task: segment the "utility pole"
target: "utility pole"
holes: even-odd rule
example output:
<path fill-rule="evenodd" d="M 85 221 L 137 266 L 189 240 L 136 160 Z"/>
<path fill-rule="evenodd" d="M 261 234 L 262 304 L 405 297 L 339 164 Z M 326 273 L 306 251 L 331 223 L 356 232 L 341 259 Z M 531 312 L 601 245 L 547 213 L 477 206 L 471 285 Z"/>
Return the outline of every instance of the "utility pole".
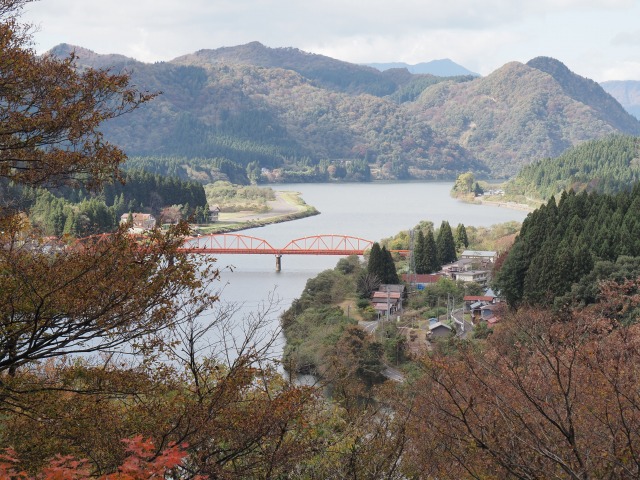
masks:
<path fill-rule="evenodd" d="M 386 321 L 389 322 L 390 312 L 390 297 L 389 286 L 387 285 L 385 285 L 385 287 L 387 295 L 387 300 L 386 317 Z"/>
<path fill-rule="evenodd" d="M 411 229 L 410 232 L 409 260 L 408 263 L 408 274 L 409 282 L 412 288 L 415 288 L 417 279 L 416 274 L 415 262 L 414 243 L 414 239 L 415 229 Z"/>

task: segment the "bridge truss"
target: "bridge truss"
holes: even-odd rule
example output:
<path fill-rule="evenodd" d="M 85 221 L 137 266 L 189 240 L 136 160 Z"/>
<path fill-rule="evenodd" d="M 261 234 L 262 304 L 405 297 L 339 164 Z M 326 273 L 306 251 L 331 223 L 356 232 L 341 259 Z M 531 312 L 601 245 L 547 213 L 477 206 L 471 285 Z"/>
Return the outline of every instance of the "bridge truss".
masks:
<path fill-rule="evenodd" d="M 363 255 L 365 251 L 371 248 L 373 241 L 351 236 L 330 234 L 304 237 L 292 240 L 284 247 L 279 249 L 275 248 L 265 240 L 260 238 L 238 234 L 214 234 L 189 238 L 181 250 L 189 253 L 212 254 L 243 254 L 300 255 Z"/>

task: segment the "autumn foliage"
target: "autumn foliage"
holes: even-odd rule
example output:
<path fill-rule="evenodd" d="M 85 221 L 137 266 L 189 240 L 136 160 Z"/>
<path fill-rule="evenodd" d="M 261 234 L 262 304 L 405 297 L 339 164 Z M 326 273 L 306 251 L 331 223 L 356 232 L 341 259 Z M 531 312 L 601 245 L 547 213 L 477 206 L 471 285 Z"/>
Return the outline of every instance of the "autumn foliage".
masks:
<path fill-rule="evenodd" d="M 321 397 L 319 388 L 298 385 L 282 375 L 269 352 L 279 333 L 263 331 L 276 307 L 239 320 L 233 308 L 221 305 L 212 283 L 219 277 L 211 261 L 198 262 L 179 250 L 189 230 L 185 223 L 136 239 L 123 230 L 78 241 L 42 237 L 5 194 L 7 184 L 50 186 L 80 182 L 95 186 L 117 177 L 125 153 L 103 141 L 99 123 L 136 108 L 151 97 L 132 88 L 126 75 L 75 69 L 73 56 L 65 60 L 37 56 L 28 47 L 29 33 L 16 17 L 28 0 L 0 0 L 0 333 L 0 478 L 45 480 L 97 478 L 113 480 L 163 478 L 286 479 L 524 478 L 624 479 L 640 477 L 640 325 L 640 279 L 627 277 L 600 285 L 600 293 L 590 306 L 549 311 L 524 306 L 500 323 L 486 341 L 452 340 L 420 361 L 418 371 L 397 386 L 384 381 L 383 347 L 358 327 L 345 324 L 332 330 L 334 347 L 323 352 L 328 363 L 318 370 L 333 382 L 333 402 Z M 504 261 L 501 276 L 522 268 Z M 288 324 L 297 319 L 292 308 Z"/>
<path fill-rule="evenodd" d="M 624 326 L 608 314 L 629 305 L 624 286 L 610 285 L 603 290 L 605 296 L 597 306 L 562 314 L 532 310 L 520 311 L 489 339 L 484 349 L 463 344 L 453 356 L 425 359 L 423 378 L 419 384 L 415 409 L 416 421 L 412 425 L 413 435 L 421 440 L 411 447 L 411 462 L 420 474 L 443 478 L 637 478 L 640 473 L 640 457 L 636 449 L 640 442 L 640 393 L 637 387 L 640 376 L 640 329 L 638 325 Z"/>
<path fill-rule="evenodd" d="M 22 6 L 31 0 L 3 0 L 0 10 L 4 14 L 0 23 L 0 96 L 2 103 L 0 110 L 0 176 L 22 184 L 35 185 L 52 184 L 77 180 L 83 176 L 94 186 L 113 176 L 126 157 L 120 149 L 106 142 L 98 128 L 103 121 L 117 117 L 134 109 L 155 95 L 140 92 L 129 85 L 129 77 L 125 74 L 114 74 L 105 70 L 88 69 L 81 72 L 74 68 L 74 56 L 61 60 L 47 56 L 37 56 L 33 50 L 27 48 L 29 41 L 28 28 L 20 23 L 16 17 Z"/>
<path fill-rule="evenodd" d="M 58 456 L 50 461 L 40 474 L 32 476 L 23 471 L 16 470 L 15 465 L 19 462 L 13 449 L 7 449 L 6 453 L 0 456 L 0 478 L 10 480 L 80 480 L 92 478 L 97 478 L 101 480 L 142 480 L 167 478 L 171 473 L 178 474 L 181 466 L 187 455 L 185 445 L 172 445 L 161 452 L 157 452 L 152 442 L 139 436 L 124 441 L 128 454 L 123 464 L 119 466 L 116 473 L 98 476 L 91 475 L 91 463 L 87 460 L 78 460 L 70 456 Z M 194 476 L 190 478 L 196 479 L 205 477 Z"/>

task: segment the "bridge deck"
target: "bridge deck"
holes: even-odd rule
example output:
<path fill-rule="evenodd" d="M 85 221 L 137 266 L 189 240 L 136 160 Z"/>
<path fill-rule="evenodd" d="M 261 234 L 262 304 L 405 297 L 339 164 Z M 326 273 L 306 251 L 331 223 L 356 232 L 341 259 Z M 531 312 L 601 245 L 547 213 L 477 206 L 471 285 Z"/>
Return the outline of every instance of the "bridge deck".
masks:
<path fill-rule="evenodd" d="M 248 254 L 291 255 L 363 255 L 365 251 L 371 248 L 373 241 L 345 235 L 319 235 L 300 238 L 291 241 L 283 248 L 275 248 L 264 239 L 238 234 L 217 234 L 190 238 L 180 250 L 189 253 L 212 254 Z"/>

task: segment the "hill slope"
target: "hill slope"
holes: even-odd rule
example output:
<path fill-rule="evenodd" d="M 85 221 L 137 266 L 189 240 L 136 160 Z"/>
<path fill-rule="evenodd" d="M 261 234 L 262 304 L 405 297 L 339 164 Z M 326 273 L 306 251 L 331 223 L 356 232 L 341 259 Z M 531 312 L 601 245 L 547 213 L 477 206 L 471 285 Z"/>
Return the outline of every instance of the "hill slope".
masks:
<path fill-rule="evenodd" d="M 166 62 L 146 64 L 116 55 L 102 56 L 67 44 L 52 51 L 63 55 L 76 48 L 80 65 L 105 66 L 131 71 L 134 85 L 164 94 L 140 110 L 104 125 L 106 135 L 131 155 L 224 158 L 243 167 L 275 169 L 297 173 L 272 178 L 280 180 L 326 181 L 330 178 L 367 179 L 372 171 L 374 178 L 453 178 L 460 172 L 471 170 L 477 174 L 514 175 L 524 165 L 546 157 L 554 157 L 578 143 L 613 133 L 640 134 L 640 124 L 594 82 L 571 73 L 564 65 L 554 59 L 538 58 L 525 65 L 513 61 L 484 78 L 466 76 L 449 78 L 412 74 L 405 69 L 380 71 L 289 48 L 272 49 L 255 42 L 243 46 L 201 51 Z"/>
<path fill-rule="evenodd" d="M 548 57 L 538 57 L 528 61 L 527 65 L 549 74 L 556 80 L 568 96 L 594 109 L 602 119 L 620 131 L 631 134 L 636 134 L 640 133 L 637 119 L 630 115 L 615 98 L 610 95 L 595 81 L 582 77 L 572 72 L 563 63 Z"/>
<path fill-rule="evenodd" d="M 613 135 L 602 139 L 589 141 L 569 150 L 556 158 L 548 158 L 524 167 L 514 179 L 508 183 L 505 189 L 509 194 L 530 196 L 546 200 L 564 190 L 572 189 L 576 191 L 584 190 L 610 194 L 629 189 L 640 180 L 640 139 L 636 137 Z"/>
<path fill-rule="evenodd" d="M 534 59 L 529 66 L 516 62 L 507 64 L 486 77 L 459 84 L 441 83 L 426 90 L 411 108 L 415 115 L 425 121 L 436 131 L 457 142 L 487 164 L 495 175 L 510 176 L 518 172 L 521 167 L 537 159 L 557 156 L 567 149 L 584 141 L 618 132 L 640 134 L 640 123 L 624 111 L 621 106 L 593 82 L 571 73 L 560 62 L 550 59 L 539 61 Z"/>
<path fill-rule="evenodd" d="M 355 94 L 366 93 L 378 96 L 388 95 L 394 92 L 398 85 L 391 79 L 372 67 L 357 65 L 316 54 L 308 53 L 295 48 L 269 48 L 258 42 L 252 42 L 244 45 L 202 50 L 176 58 L 170 62 L 174 64 L 207 67 L 216 67 L 222 64 L 229 65 L 247 65 L 259 67 L 276 68 L 294 71 L 318 86 L 342 92 Z"/>
<path fill-rule="evenodd" d="M 105 134 L 115 143 L 124 147 L 128 154 L 144 156 L 224 157 L 244 166 L 255 161 L 263 168 L 274 169 L 296 165 L 316 166 L 324 162 L 324 169 L 329 163 L 366 162 L 379 178 L 454 178 L 457 173 L 464 170 L 487 171 L 485 167 L 459 146 L 434 133 L 428 125 L 416 121 L 395 102 L 370 95 L 356 95 L 323 88 L 292 70 L 256 66 L 238 63 L 214 63 L 208 56 L 204 66 L 185 65 L 194 61 L 131 65 L 123 59 L 115 59 L 114 68 L 131 70 L 133 84 L 154 91 L 161 91 L 162 95 L 139 110 L 105 125 Z M 80 64 L 94 65 L 102 61 L 100 56 L 79 54 Z M 385 75 L 370 68 L 378 77 Z"/>

